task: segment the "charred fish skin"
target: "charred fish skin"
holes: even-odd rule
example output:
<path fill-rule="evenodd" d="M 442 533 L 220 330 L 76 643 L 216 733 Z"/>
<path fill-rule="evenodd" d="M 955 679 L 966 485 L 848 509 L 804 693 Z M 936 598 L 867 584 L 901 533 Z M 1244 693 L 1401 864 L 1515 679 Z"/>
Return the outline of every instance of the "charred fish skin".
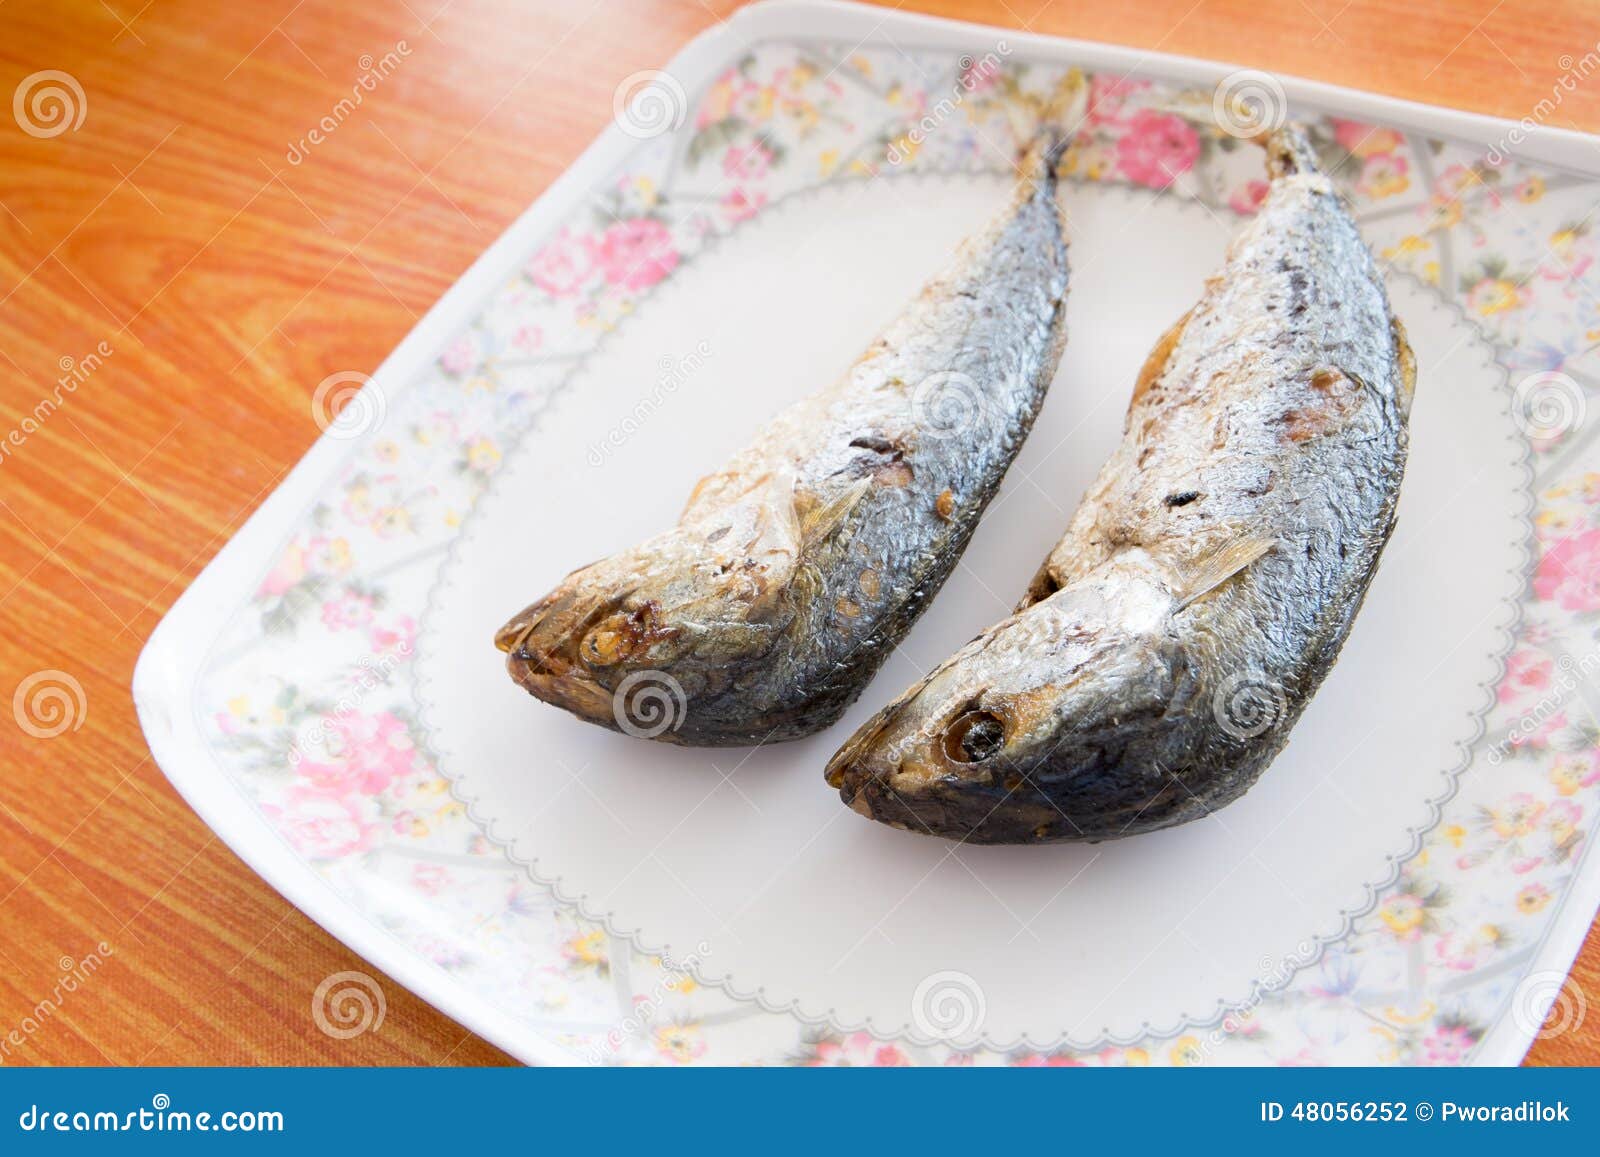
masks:
<path fill-rule="evenodd" d="M 836 384 L 782 412 L 720 471 L 701 479 L 675 529 L 571 574 L 559 587 L 510 620 L 496 636 L 512 678 L 533 695 L 603 726 L 682 745 L 739 746 L 800 738 L 832 724 L 860 692 L 947 578 L 1031 426 L 1062 353 L 1068 272 L 1066 219 L 1056 191 L 1060 137 L 1046 131 L 1024 156 L 1009 204 L 973 238 Z M 650 687 L 674 717 L 665 729 L 635 726 L 628 694 Z"/>
<path fill-rule="evenodd" d="M 1111 840 L 1199 819 L 1242 795 L 1276 755 L 1343 646 L 1394 524 L 1406 453 L 1414 360 L 1370 252 L 1301 129 L 1290 124 L 1265 139 L 1271 188 L 1259 213 L 1233 241 L 1223 269 L 1208 281 L 1199 304 L 1157 343 L 1138 378 L 1120 443 L 1012 616 L 988 630 L 862 727 L 829 763 L 828 780 L 855 811 L 888 824 L 979 844 Z"/>

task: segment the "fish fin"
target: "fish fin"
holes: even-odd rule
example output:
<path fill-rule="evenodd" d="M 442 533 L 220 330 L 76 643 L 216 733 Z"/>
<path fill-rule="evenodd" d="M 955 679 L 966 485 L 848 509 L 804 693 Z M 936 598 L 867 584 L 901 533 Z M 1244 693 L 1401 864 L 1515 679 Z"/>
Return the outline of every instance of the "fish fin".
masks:
<path fill-rule="evenodd" d="M 1278 545 L 1278 539 L 1248 536 L 1233 539 L 1202 559 L 1191 569 L 1184 573 L 1174 588 L 1179 601 L 1179 610 L 1184 609 L 1219 587 L 1235 575 L 1243 571 Z"/>
<path fill-rule="evenodd" d="M 1391 318 L 1391 326 L 1395 345 L 1399 376 L 1397 399 L 1402 414 L 1409 415 L 1412 403 L 1417 376 L 1417 365 L 1415 355 L 1409 343 L 1406 330 L 1398 318 Z"/>
<path fill-rule="evenodd" d="M 695 484 L 680 514 L 679 522 L 688 521 L 703 509 L 717 508 L 736 500 L 739 496 L 752 488 L 738 470 L 724 469 L 704 475 Z M 765 484 L 763 479 L 755 485 Z"/>
<path fill-rule="evenodd" d="M 830 500 L 809 506 L 804 512 L 796 508 L 802 552 L 824 541 L 840 527 L 853 509 L 873 484 L 873 478 L 868 476 L 855 481 Z"/>
<path fill-rule="evenodd" d="M 735 515 L 734 527 L 743 537 L 743 547 L 747 552 L 759 549 L 797 552 L 800 535 L 799 513 L 796 507 L 796 485 L 793 471 L 784 468 L 766 472 L 748 482 L 733 497 L 728 509 Z"/>
<path fill-rule="evenodd" d="M 1147 356 L 1139 372 L 1129 403 L 1129 413 L 1135 408 L 1154 383 L 1164 372 L 1195 310 L 1194 306 L 1165 331 Z"/>
<path fill-rule="evenodd" d="M 680 521 L 687 519 L 694 510 L 701 499 L 716 483 L 722 477 L 720 473 L 713 473 L 701 477 L 695 484 L 680 514 Z"/>

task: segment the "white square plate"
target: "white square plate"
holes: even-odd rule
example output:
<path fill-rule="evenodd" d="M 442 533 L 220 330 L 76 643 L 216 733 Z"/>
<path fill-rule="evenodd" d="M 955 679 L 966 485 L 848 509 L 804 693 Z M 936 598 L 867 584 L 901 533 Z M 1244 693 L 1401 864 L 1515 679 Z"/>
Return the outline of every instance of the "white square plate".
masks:
<path fill-rule="evenodd" d="M 170 612 L 141 656 L 134 693 L 154 753 L 173 783 L 232 848 L 337 937 L 453 1016 L 527 1061 L 629 1063 L 1509 1063 L 1582 1010 L 1552 1003 L 1600 898 L 1586 834 L 1600 797 L 1594 706 L 1600 685 L 1600 454 L 1588 416 L 1600 323 L 1588 216 L 1599 188 L 1581 138 L 1196 62 L 822 3 L 750 7 L 645 78 L 613 127 L 459 281 L 368 382 L 333 374 L 315 393 L 328 432 Z M 861 717 L 1006 609 L 1120 434 L 1120 414 L 1143 353 L 1192 300 L 1259 192 L 1260 153 L 1173 111 L 1210 106 L 1216 88 L 1279 85 L 1315 135 L 1381 262 L 1422 367 L 1400 526 L 1346 652 L 1275 766 L 1241 803 L 1199 824 L 1101 847 L 979 849 L 908 837 L 850 816 L 820 779 L 821 763 Z M 1068 355 L 1036 428 L 956 576 L 851 714 L 824 736 L 751 753 L 682 750 L 614 737 L 529 700 L 504 677 L 492 630 L 568 569 L 670 524 L 691 484 L 784 403 L 835 377 L 1004 194 L 1018 92 L 1043 92 L 1071 65 L 1092 74 L 1096 99 L 1070 185 L 1074 267 Z"/>

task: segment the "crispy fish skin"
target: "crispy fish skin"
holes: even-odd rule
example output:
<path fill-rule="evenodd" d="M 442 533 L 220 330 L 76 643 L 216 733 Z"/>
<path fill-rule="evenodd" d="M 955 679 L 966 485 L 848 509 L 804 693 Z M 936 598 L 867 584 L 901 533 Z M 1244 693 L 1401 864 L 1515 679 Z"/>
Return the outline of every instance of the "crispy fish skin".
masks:
<path fill-rule="evenodd" d="M 1287 126 L 1265 139 L 1271 187 L 1259 214 L 1232 243 L 1224 268 L 1207 282 L 1201 301 L 1158 342 L 1138 378 L 1120 444 L 1013 614 L 973 641 L 860 729 L 832 759 L 826 777 L 853 810 L 890 825 L 981 844 L 1109 840 L 1192 821 L 1240 797 L 1277 753 L 1339 652 L 1391 533 L 1405 459 L 1415 363 L 1371 255 L 1300 128 Z"/>
<path fill-rule="evenodd" d="M 571 574 L 560 586 L 509 621 L 496 636 L 512 678 L 532 694 L 597 724 L 680 744 L 728 746 L 794 739 L 827 727 L 852 702 L 946 579 L 1031 426 L 1062 353 L 1068 270 L 1065 214 L 1057 198 L 1058 138 L 1047 131 L 1025 155 L 1010 203 L 953 260 L 836 384 L 784 411 L 722 469 L 700 481 L 675 529 Z M 653 688 L 673 727 L 629 727 L 631 689 Z"/>

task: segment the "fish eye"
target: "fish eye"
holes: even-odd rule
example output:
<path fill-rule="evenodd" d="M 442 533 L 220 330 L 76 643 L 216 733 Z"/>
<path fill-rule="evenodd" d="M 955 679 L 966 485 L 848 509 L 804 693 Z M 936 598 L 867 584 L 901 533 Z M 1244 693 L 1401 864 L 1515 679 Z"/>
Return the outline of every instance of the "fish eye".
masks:
<path fill-rule="evenodd" d="M 641 645 L 644 625 L 638 613 L 617 612 L 604 619 L 586 634 L 579 645 L 579 654 L 585 663 L 592 667 L 605 667 L 614 665 L 628 659 Z"/>
<path fill-rule="evenodd" d="M 991 757 L 1005 745 L 1004 721 L 993 712 L 981 709 L 972 709 L 957 717 L 946 729 L 943 736 L 944 753 L 950 760 L 961 763 L 979 763 Z"/>
<path fill-rule="evenodd" d="M 592 631 L 585 637 L 580 646 L 580 653 L 587 664 L 596 667 L 613 665 L 625 658 L 631 649 L 632 641 L 625 632 L 605 625 Z"/>

